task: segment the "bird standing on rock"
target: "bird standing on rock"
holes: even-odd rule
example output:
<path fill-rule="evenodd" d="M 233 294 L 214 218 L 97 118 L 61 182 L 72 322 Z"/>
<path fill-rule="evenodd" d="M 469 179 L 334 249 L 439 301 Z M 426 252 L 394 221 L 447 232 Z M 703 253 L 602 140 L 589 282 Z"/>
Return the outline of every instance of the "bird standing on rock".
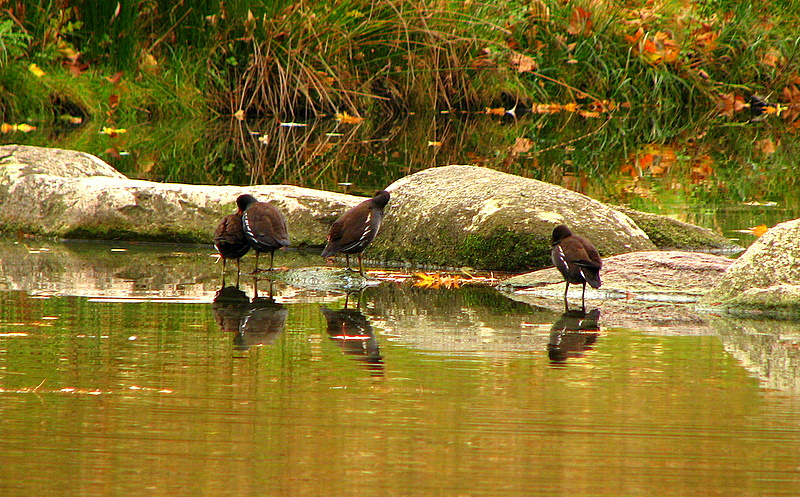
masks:
<path fill-rule="evenodd" d="M 340 252 L 345 254 L 348 268 L 350 270 L 349 254 L 357 254 L 359 265 L 359 272 L 363 275 L 362 257 L 361 253 L 374 239 L 378 232 L 383 218 L 383 210 L 389 201 L 391 195 L 383 190 L 376 193 L 374 197 L 364 201 L 349 210 L 333 223 L 328 235 L 327 244 L 322 253 L 322 257 L 330 257 Z"/>
<path fill-rule="evenodd" d="M 569 309 L 567 296 L 570 283 L 583 285 L 582 299 L 582 307 L 585 308 L 585 288 L 587 282 L 593 288 L 599 288 L 601 284 L 599 272 L 602 267 L 602 261 L 595 247 L 585 238 L 577 235 L 573 235 L 568 227 L 564 225 L 559 225 L 553 231 L 551 245 L 551 260 L 561 273 L 566 282 L 564 300 L 566 309 Z"/>
<path fill-rule="evenodd" d="M 243 231 L 247 242 L 256 252 L 256 260 L 254 273 L 258 273 L 258 257 L 261 252 L 270 252 L 270 271 L 273 267 L 274 251 L 290 245 L 289 235 L 284 215 L 270 203 L 260 202 L 250 195 L 242 195 L 237 198 L 237 204 L 243 213 L 242 218 Z"/>
<path fill-rule="evenodd" d="M 240 207 L 237 213 L 224 216 L 218 225 L 214 233 L 214 244 L 223 261 L 222 274 L 222 287 L 225 287 L 225 278 L 226 260 L 231 259 L 236 260 L 237 272 L 236 286 L 238 287 L 239 283 L 240 267 L 240 258 L 244 256 L 250 249 L 245 237 L 242 224 L 242 210 Z"/>

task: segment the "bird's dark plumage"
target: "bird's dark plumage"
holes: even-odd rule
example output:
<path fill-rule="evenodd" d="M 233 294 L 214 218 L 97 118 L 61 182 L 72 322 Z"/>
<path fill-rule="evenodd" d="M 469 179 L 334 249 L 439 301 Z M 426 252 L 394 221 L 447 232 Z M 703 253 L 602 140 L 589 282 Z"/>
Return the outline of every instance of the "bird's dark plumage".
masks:
<path fill-rule="evenodd" d="M 584 301 L 586 282 L 593 288 L 599 288 L 601 284 L 599 272 L 602 267 L 602 261 L 596 249 L 586 238 L 572 234 L 568 227 L 564 225 L 559 225 L 553 231 L 551 243 L 551 258 L 553 263 L 558 269 L 566 281 L 566 285 L 564 298 L 566 307 L 568 308 L 567 296 L 569 284 L 582 284 L 583 288 L 582 299 L 582 304 L 585 308 Z"/>
<path fill-rule="evenodd" d="M 341 252 L 346 255 L 348 268 L 350 267 L 349 260 L 349 254 L 357 254 L 359 262 L 359 270 L 363 274 L 361 258 L 361 252 L 373 241 L 379 230 L 383 216 L 383 210 L 389 201 L 391 195 L 385 191 L 380 191 L 372 198 L 364 201 L 347 211 L 338 219 L 332 225 L 327 238 L 328 242 L 322 253 L 322 257 L 329 257 Z"/>
<path fill-rule="evenodd" d="M 270 203 L 260 202 L 250 195 L 242 195 L 237 198 L 237 205 L 243 213 L 242 218 L 243 232 L 248 244 L 256 251 L 256 262 L 255 271 L 258 272 L 258 255 L 263 252 L 269 252 L 271 257 L 270 270 L 273 266 L 274 251 L 290 245 L 290 241 L 285 218 L 281 212 Z"/>
<path fill-rule="evenodd" d="M 239 269 L 240 258 L 244 256 L 250 249 L 244 235 L 242 223 L 242 213 L 240 211 L 234 214 L 226 215 L 219 223 L 214 233 L 214 244 L 223 261 L 223 281 L 222 286 L 225 286 L 224 281 L 226 265 L 226 260 L 231 259 L 236 260 L 237 270 L 237 285 L 238 287 Z"/>

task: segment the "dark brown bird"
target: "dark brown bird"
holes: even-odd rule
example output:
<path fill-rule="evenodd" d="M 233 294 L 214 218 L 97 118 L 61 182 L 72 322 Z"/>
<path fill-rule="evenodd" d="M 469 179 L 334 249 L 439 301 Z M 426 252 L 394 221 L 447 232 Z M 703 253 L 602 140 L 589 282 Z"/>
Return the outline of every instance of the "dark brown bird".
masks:
<path fill-rule="evenodd" d="M 240 264 L 240 258 L 244 256 L 250 249 L 244 234 L 242 222 L 242 211 L 240 207 L 237 212 L 233 214 L 227 215 L 220 221 L 214 233 L 214 244 L 223 261 L 222 274 L 222 286 L 225 287 L 225 277 L 226 261 L 233 258 L 236 262 L 237 272 L 236 288 L 239 284 Z"/>
<path fill-rule="evenodd" d="M 585 288 L 587 282 L 593 288 L 599 288 L 601 284 L 599 272 L 602 267 L 602 261 L 596 249 L 586 238 L 572 234 L 568 227 L 564 225 L 559 225 L 553 231 L 551 245 L 551 258 L 553 263 L 558 269 L 566 281 L 566 285 L 564 297 L 565 307 L 569 309 L 567 297 L 570 283 L 583 285 L 582 298 L 582 307 L 585 308 Z"/>
<path fill-rule="evenodd" d="M 237 200 L 237 204 L 243 213 L 242 220 L 244 234 L 249 246 L 256 251 L 256 260 L 254 273 L 258 272 L 258 257 L 261 252 L 270 252 L 270 271 L 273 267 L 274 251 L 290 245 L 290 241 L 285 218 L 281 212 L 270 203 L 260 202 L 250 195 L 240 195 Z"/>
<path fill-rule="evenodd" d="M 389 201 L 391 195 L 385 191 L 378 191 L 373 198 L 364 201 L 347 211 L 338 219 L 332 225 L 327 238 L 328 242 L 321 255 L 326 258 L 333 256 L 337 253 L 345 253 L 348 269 L 350 269 L 349 254 L 357 254 L 359 265 L 359 272 L 363 274 L 362 258 L 361 253 L 374 239 L 378 232 L 383 218 L 383 210 Z"/>

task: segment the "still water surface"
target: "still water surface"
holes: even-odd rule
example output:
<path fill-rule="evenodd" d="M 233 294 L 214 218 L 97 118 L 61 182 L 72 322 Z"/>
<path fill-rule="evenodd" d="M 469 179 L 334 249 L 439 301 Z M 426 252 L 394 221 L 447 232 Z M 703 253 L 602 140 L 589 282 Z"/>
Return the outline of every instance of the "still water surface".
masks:
<path fill-rule="evenodd" d="M 3 242 L 0 248 L 0 494 L 6 496 L 57 495 L 252 496 L 301 495 L 643 495 L 797 495 L 800 490 L 800 331 L 799 323 L 738 321 L 710 316 L 689 332 L 654 323 L 645 330 L 626 328 L 604 321 L 602 301 L 598 318 L 578 332 L 565 331 L 561 312 L 520 303 L 490 288 L 423 289 L 406 282 L 386 282 L 352 296 L 274 285 L 270 300 L 267 282 L 260 282 L 256 301 L 250 276 L 243 277 L 240 294 L 227 290 L 227 300 L 216 299 L 220 266 L 213 263 L 211 248 L 142 244 Z M 295 266 L 322 264 L 316 254 L 278 253 L 275 262 Z"/>

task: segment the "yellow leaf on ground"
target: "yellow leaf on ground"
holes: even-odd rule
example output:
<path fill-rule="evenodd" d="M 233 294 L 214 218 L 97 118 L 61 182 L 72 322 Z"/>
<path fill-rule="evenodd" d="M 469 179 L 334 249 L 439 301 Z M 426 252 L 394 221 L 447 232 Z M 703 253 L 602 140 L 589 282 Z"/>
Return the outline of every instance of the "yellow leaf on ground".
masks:
<path fill-rule="evenodd" d="M 34 75 L 41 78 L 42 77 L 46 75 L 46 72 L 45 72 L 36 64 L 33 63 L 28 66 L 29 71 Z"/>
<path fill-rule="evenodd" d="M 23 123 L 16 126 L 17 130 L 26 133 L 36 130 L 36 127 Z"/>

